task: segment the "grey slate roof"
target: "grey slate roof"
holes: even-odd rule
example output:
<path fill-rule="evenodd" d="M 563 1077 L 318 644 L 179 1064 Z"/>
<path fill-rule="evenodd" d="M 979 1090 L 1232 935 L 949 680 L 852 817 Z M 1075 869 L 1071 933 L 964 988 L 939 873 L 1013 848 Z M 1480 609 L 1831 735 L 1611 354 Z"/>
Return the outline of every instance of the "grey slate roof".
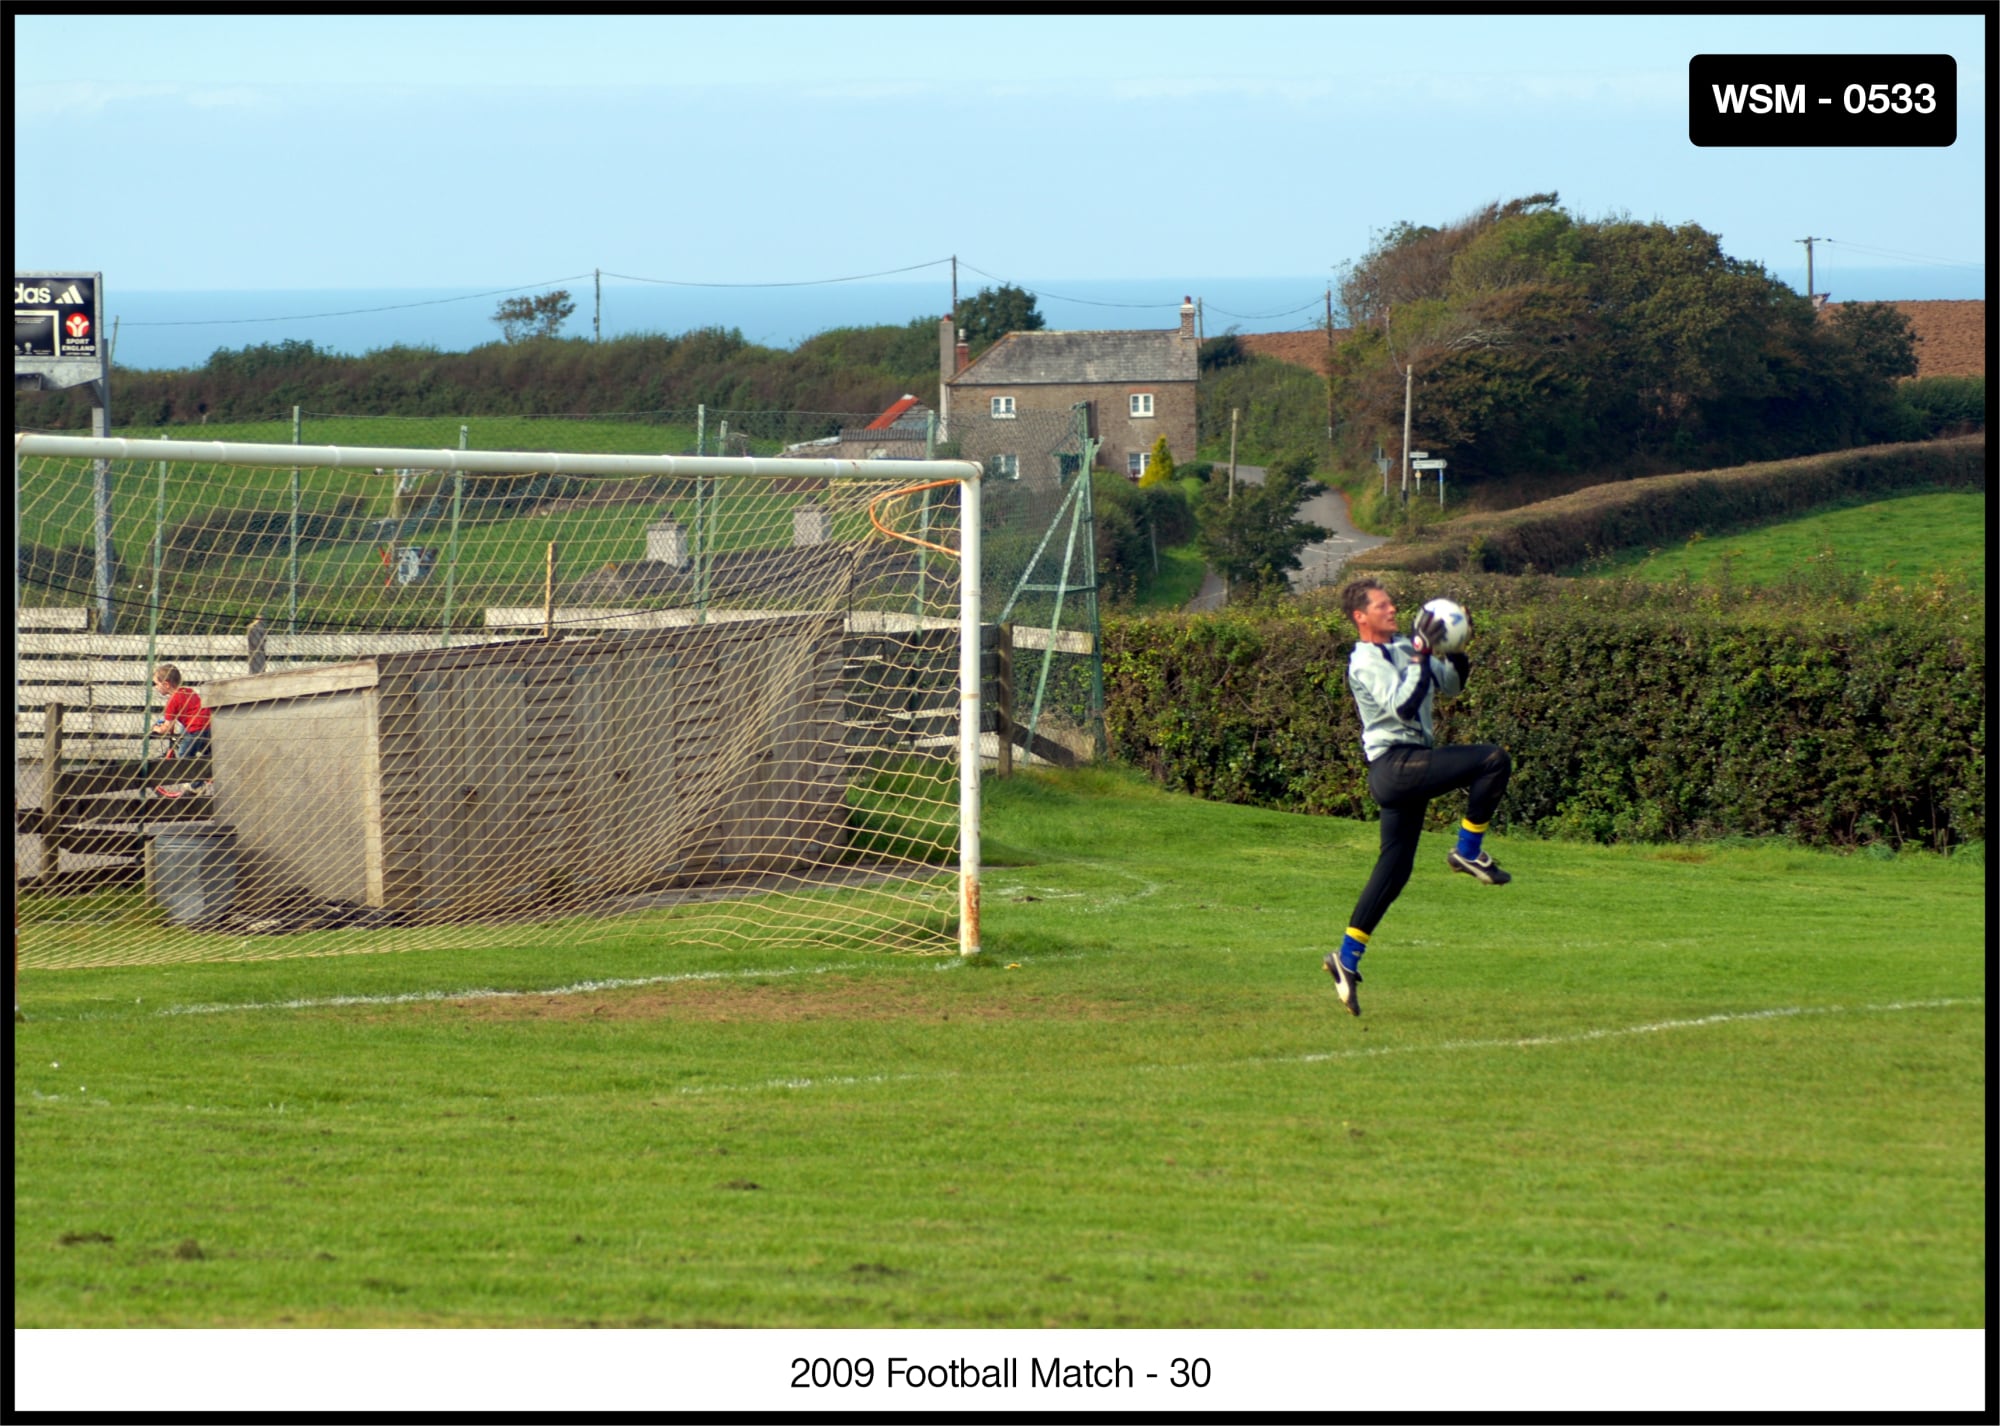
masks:
<path fill-rule="evenodd" d="M 1197 345 L 1173 329 L 1125 331 L 1042 331 L 1009 333 L 949 383 L 955 386 L 986 386 L 1031 384 L 1124 384 L 1181 381 L 1194 382 L 1197 377 Z"/>

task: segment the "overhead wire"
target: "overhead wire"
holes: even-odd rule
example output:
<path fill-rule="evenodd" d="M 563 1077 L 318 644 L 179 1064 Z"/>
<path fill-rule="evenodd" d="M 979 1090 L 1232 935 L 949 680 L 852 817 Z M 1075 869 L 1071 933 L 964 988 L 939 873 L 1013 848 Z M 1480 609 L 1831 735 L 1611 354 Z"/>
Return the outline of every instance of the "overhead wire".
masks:
<path fill-rule="evenodd" d="M 599 269 L 537 282 L 441 298 L 314 312 L 255 317 L 166 320 L 130 320 L 123 324 L 138 327 L 182 327 L 260 324 L 309 321 L 416 309 L 551 288 L 558 284 L 593 277 L 610 277 L 624 282 L 706 289 L 777 289 L 840 284 L 909 273 L 942 266 L 954 261 L 948 257 L 885 270 L 827 278 L 761 282 L 714 282 L 653 277 Z M 1124 302 L 1079 298 L 1042 289 L 1020 287 L 1038 299 L 1102 308 L 1156 311 L 1178 309 L 1180 302 Z M 1278 312 L 1248 314 L 1214 308 L 1219 315 L 1254 321 L 1271 320 L 1309 310 L 1317 300 Z M 958 265 L 975 274 L 1010 286 L 1020 285 L 960 259 Z"/>
<path fill-rule="evenodd" d="M 623 274 L 604 270 L 602 275 L 642 283 L 704 288 L 782 288 L 837 284 L 910 272 L 943 265 L 953 261 L 948 257 L 888 270 L 833 278 L 772 282 L 703 282 L 699 281 L 655 278 Z"/>
<path fill-rule="evenodd" d="M 599 275 L 632 282 L 706 288 L 778 288 L 836 284 L 904 273 L 947 264 L 949 257 L 889 270 L 832 278 L 781 282 L 725 283 L 653 278 L 598 270 L 569 275 L 541 282 L 448 297 L 366 307 L 262 317 L 193 319 L 172 321 L 131 320 L 123 325 L 154 327 L 180 327 L 304 321 L 414 309 L 549 288 L 561 282 L 576 282 Z"/>
<path fill-rule="evenodd" d="M 128 321 L 123 325 L 159 327 L 223 325 L 315 320 L 323 318 L 370 314 L 482 299 L 486 297 L 549 287 L 556 283 L 581 280 L 592 273 L 581 273 L 544 282 L 451 297 L 328 312 L 266 317 L 201 319 L 174 321 Z"/>
<path fill-rule="evenodd" d="M 1324 303 L 1325 299 L 1323 295 L 1298 307 L 1287 309 L 1283 311 L 1259 314 L 1246 314 L 1233 312 L 1217 307 L 1208 307 L 1205 309 L 1223 316 L 1235 317 L 1244 320 L 1269 320 L 1281 317 L 1296 315 L 1297 313 L 1318 308 Z"/>
<path fill-rule="evenodd" d="M 1852 249 L 1859 252 L 1920 264 L 1971 269 L 1982 268 L 1984 264 L 1937 258 L 1891 250 L 1853 242 L 1828 238 L 1818 240 L 1828 244 Z"/>
<path fill-rule="evenodd" d="M 1175 302 L 1148 302 L 1144 303 L 1116 302 L 1069 297 L 1043 290 L 1024 287 L 1010 279 L 1000 277 L 961 260 L 960 265 L 970 271 L 1004 284 L 1014 286 L 1038 298 L 1102 307 L 1131 309 L 1158 310 L 1165 308 L 1177 308 L 1182 304 Z"/>
<path fill-rule="evenodd" d="M 1016 287 L 1036 298 L 1100 307 L 1145 310 L 1175 310 L 1183 304 L 1177 302 L 1117 302 L 1070 297 L 1043 289 L 1030 288 L 993 274 L 961 260 L 960 266 L 981 276 Z M 1261 314 L 1244 314 L 1210 306 L 1205 309 L 1241 320 L 1271 320 L 1311 309 L 1324 301 L 1323 295 L 1297 307 Z"/>

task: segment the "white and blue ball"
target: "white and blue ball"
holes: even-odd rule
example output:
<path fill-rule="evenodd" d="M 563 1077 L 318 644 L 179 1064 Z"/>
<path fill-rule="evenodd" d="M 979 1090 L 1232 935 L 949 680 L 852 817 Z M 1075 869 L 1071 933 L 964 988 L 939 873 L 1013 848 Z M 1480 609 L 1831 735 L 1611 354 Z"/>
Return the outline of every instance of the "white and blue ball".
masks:
<path fill-rule="evenodd" d="M 1469 641 L 1471 634 L 1469 617 L 1463 607 L 1450 599 L 1438 598 L 1426 603 L 1422 608 L 1442 623 L 1442 632 L 1433 642 L 1433 651 L 1439 655 L 1460 652 Z"/>

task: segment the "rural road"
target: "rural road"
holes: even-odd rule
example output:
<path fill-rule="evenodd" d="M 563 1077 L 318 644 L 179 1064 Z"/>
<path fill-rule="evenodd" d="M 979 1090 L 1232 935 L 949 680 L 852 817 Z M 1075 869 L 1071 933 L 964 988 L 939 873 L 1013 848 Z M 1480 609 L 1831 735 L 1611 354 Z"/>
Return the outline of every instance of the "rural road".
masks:
<path fill-rule="evenodd" d="M 1300 553 L 1301 568 L 1289 575 L 1292 591 L 1300 592 L 1334 583 L 1344 562 L 1356 554 L 1384 543 L 1386 538 L 1362 534 L 1353 527 L 1342 495 L 1329 487 L 1299 506 L 1299 517 L 1333 531 L 1328 539 L 1305 547 Z M 1205 573 L 1202 589 L 1185 607 L 1187 613 L 1220 610 L 1227 600 L 1221 578 L 1211 570 Z M 1237 477 L 1240 483 L 1261 485 L 1265 477 L 1265 468 L 1238 464 Z M 1217 469 L 1226 474 L 1226 466 Z"/>

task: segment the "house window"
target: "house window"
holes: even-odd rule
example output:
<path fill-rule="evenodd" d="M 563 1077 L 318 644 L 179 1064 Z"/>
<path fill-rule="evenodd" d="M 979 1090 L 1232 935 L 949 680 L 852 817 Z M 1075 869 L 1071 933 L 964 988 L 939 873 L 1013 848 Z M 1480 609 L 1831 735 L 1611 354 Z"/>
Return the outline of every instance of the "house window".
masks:
<path fill-rule="evenodd" d="M 991 416 L 995 419 L 1011 419 L 1015 417 L 1015 398 L 1011 396 L 993 396 L 991 400 Z"/>
<path fill-rule="evenodd" d="M 1128 451 L 1128 478 L 1137 481 L 1143 477 L 1150 465 L 1151 451 Z"/>
<path fill-rule="evenodd" d="M 1014 454 L 997 454 L 990 457 L 988 463 L 988 475 L 996 479 L 1019 480 L 1018 456 Z"/>
<path fill-rule="evenodd" d="M 1150 393 L 1132 393 L 1130 397 L 1130 417 L 1135 418 L 1150 418 L 1154 416 L 1154 395 Z"/>

